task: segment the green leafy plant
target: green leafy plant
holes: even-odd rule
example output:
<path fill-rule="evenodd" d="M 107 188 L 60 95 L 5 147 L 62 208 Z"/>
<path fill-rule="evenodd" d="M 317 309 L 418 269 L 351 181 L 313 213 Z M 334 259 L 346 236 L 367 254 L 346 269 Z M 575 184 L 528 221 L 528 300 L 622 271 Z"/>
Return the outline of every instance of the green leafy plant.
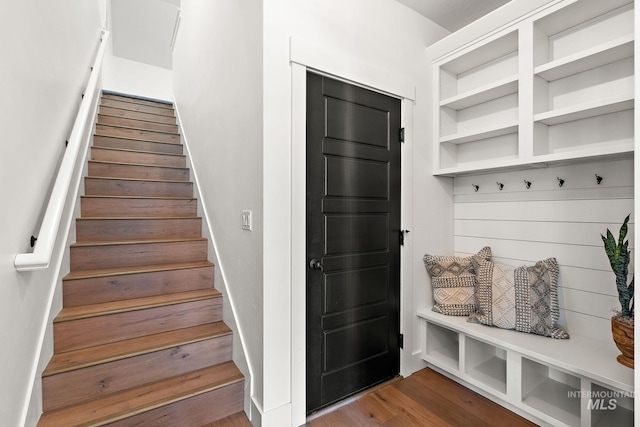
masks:
<path fill-rule="evenodd" d="M 628 249 L 628 240 L 624 241 L 627 233 L 630 214 L 625 219 L 619 231 L 619 237 L 617 242 L 608 228 L 606 237 L 601 235 L 604 244 L 604 248 L 610 262 L 611 267 L 616 277 L 616 283 L 619 299 L 621 306 L 621 315 L 624 317 L 634 317 L 634 306 L 633 302 L 634 290 L 634 278 L 627 286 L 628 267 L 630 260 L 630 253 Z"/>

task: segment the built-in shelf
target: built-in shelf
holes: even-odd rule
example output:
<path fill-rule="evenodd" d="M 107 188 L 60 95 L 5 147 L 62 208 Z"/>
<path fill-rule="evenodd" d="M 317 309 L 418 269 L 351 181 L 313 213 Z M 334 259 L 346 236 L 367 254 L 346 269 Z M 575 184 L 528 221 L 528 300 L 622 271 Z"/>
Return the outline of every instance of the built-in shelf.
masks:
<path fill-rule="evenodd" d="M 598 116 L 617 112 L 632 109 L 634 108 L 634 100 L 632 95 L 627 96 L 620 96 L 604 99 L 598 99 L 573 106 L 554 110 L 534 115 L 534 121 L 550 125 L 554 125 Z"/>
<path fill-rule="evenodd" d="M 507 123 L 474 131 L 459 133 L 442 137 L 439 143 L 462 144 L 485 139 L 516 133 L 518 130 L 518 122 L 514 123 Z"/>
<path fill-rule="evenodd" d="M 440 104 L 443 107 L 447 107 L 456 110 L 467 108 L 476 105 L 518 92 L 518 75 L 512 75 L 505 78 L 474 89 L 458 95 L 442 100 Z"/>
<path fill-rule="evenodd" d="M 536 2 L 538 9 L 525 0 L 515 0 L 513 21 L 499 23 L 488 32 L 487 21 L 480 25 L 485 36 L 473 38 L 461 35 L 447 37 L 427 49 L 433 54 L 433 163 L 433 174 L 451 176 L 468 173 L 518 167 L 535 167 L 544 162 L 578 162 L 587 157 L 603 157 L 633 151 L 634 67 L 634 0 L 560 0 L 552 5 Z"/>
<path fill-rule="evenodd" d="M 615 62 L 625 58 L 632 57 L 634 52 L 634 39 L 632 34 L 611 41 L 594 47 L 559 59 L 539 66 L 534 69 L 534 73 L 539 76 L 548 81 L 554 81 L 575 74 L 607 64 Z"/>

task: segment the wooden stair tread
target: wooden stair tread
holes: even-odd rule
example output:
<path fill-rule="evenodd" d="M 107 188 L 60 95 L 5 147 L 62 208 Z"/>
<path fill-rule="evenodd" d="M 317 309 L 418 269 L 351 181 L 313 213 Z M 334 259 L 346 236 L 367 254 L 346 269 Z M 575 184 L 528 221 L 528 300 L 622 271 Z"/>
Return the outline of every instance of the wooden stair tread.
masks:
<path fill-rule="evenodd" d="M 102 117 L 100 116 L 107 117 L 117 119 L 125 119 L 138 121 L 147 123 L 160 124 L 174 126 L 177 124 L 173 123 L 168 123 L 158 122 L 151 120 L 140 118 L 136 118 L 124 117 L 112 114 L 99 112 L 97 117 Z M 121 109 L 119 110 L 123 110 L 125 109 Z"/>
<path fill-rule="evenodd" d="M 143 182 L 167 183 L 190 184 L 194 184 L 190 181 L 163 180 L 161 179 L 146 179 L 136 178 L 114 177 L 90 176 L 84 177 L 94 180 L 113 181 L 115 180 L 120 181 Z"/>
<path fill-rule="evenodd" d="M 139 310 L 157 307 L 173 305 L 187 302 L 196 301 L 221 297 L 221 293 L 213 288 L 207 289 L 167 294 L 141 298 L 122 300 L 104 303 L 73 307 L 63 308 L 59 313 L 54 320 L 54 324 L 70 321 L 112 314 Z"/>
<path fill-rule="evenodd" d="M 243 376 L 233 362 L 226 362 L 214 366 L 179 375 L 171 378 L 140 386 L 90 401 L 44 413 L 40 420 L 39 426 L 94 426 L 103 425 L 112 422 L 197 395 L 243 381 Z"/>
<path fill-rule="evenodd" d="M 77 242 L 70 245 L 71 248 L 102 246 L 130 245 L 141 244 L 169 243 L 184 242 L 207 241 L 207 239 L 203 237 L 195 237 L 191 238 L 183 238 L 181 239 L 177 238 L 165 239 L 167 238 L 136 240 L 114 241 L 79 242 Z"/>
<path fill-rule="evenodd" d="M 168 166 L 162 165 L 154 165 L 138 163 L 120 162 L 101 160 L 89 160 L 89 163 L 105 164 L 110 165 L 115 165 L 134 166 L 138 167 L 159 168 L 167 169 L 186 170 L 190 169 L 187 167 L 182 167 L 167 165 Z M 156 154 L 160 154 L 164 155 L 165 153 L 160 153 L 146 152 L 144 153 Z M 166 153 L 170 155 L 172 154 Z"/>
<path fill-rule="evenodd" d="M 137 150 L 131 149 L 120 148 L 106 147 L 99 147 L 93 146 L 93 148 L 100 150 L 116 152 L 136 153 L 140 153 L 156 155 L 164 156 L 181 157 L 186 157 L 186 155 L 182 154 L 167 153 L 154 151 Z M 99 160 L 89 160 L 92 161 L 101 161 Z M 119 163 L 118 161 L 114 163 Z M 115 162 L 110 162 L 113 163 Z"/>
<path fill-rule="evenodd" d="M 149 105 L 156 106 L 162 108 L 173 109 L 173 104 L 171 101 L 167 101 L 158 99 L 154 99 L 131 95 L 107 91 L 103 91 L 102 98 L 109 99 L 113 99 L 120 100 L 125 102 L 138 103 L 144 105 Z"/>
<path fill-rule="evenodd" d="M 106 199 L 110 198 L 123 199 L 158 199 L 163 200 L 161 199 L 178 200 L 196 200 L 196 197 L 176 196 L 149 196 L 127 195 L 82 195 L 81 198 L 93 198 Z"/>
<path fill-rule="evenodd" d="M 146 217 L 109 217 L 107 216 L 103 217 L 99 217 L 80 217 L 76 218 L 76 221 L 105 221 L 122 220 L 126 221 L 135 220 L 184 220 L 203 219 L 199 216 L 178 216 L 172 217 L 168 216 Z"/>
<path fill-rule="evenodd" d="M 113 361 L 127 358 L 164 349 L 231 334 L 231 330 L 223 321 L 205 324 L 121 341 L 67 352 L 54 354 L 43 373 L 43 377 L 50 376 Z"/>
<path fill-rule="evenodd" d="M 127 109 L 114 106 L 109 106 L 101 105 L 99 109 L 99 114 L 111 117 L 124 118 L 132 118 L 154 123 L 169 124 L 176 125 L 177 121 L 175 116 L 170 116 L 148 112 L 134 111 Z"/>
<path fill-rule="evenodd" d="M 180 136 L 180 134 L 176 132 L 170 132 L 154 130 L 141 128 L 137 128 L 129 126 L 125 126 L 110 124 L 108 124 L 96 123 L 102 126 L 121 129 L 127 129 L 131 130 L 148 132 L 152 133 L 163 134 L 178 136 Z"/>
<path fill-rule="evenodd" d="M 198 261 L 194 262 L 169 264 L 162 264 L 127 267 L 122 267 L 106 269 L 90 270 L 82 270 L 72 271 L 65 276 L 63 280 L 75 280 L 91 278 L 144 273 L 194 268 L 211 267 L 215 265 L 209 261 Z"/>
<path fill-rule="evenodd" d="M 162 144 L 174 146 L 182 146 L 182 142 L 163 142 L 143 139 L 139 138 L 135 138 L 123 136 L 118 136 L 104 135 L 97 133 L 94 135 L 99 137 L 113 139 L 129 141 L 141 141 L 153 144 Z M 108 147 L 104 147 L 93 145 L 93 147 L 100 148 L 110 148 Z"/>

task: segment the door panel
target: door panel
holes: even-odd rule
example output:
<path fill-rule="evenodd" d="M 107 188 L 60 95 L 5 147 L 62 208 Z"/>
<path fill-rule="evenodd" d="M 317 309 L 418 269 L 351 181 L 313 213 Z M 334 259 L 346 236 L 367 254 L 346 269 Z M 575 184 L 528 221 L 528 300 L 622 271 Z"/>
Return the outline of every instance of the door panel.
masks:
<path fill-rule="evenodd" d="M 310 412 L 397 375 L 399 371 L 399 290 L 400 170 L 400 100 L 310 73 L 307 82 L 307 258 L 310 263 L 307 275 L 307 408 Z"/>

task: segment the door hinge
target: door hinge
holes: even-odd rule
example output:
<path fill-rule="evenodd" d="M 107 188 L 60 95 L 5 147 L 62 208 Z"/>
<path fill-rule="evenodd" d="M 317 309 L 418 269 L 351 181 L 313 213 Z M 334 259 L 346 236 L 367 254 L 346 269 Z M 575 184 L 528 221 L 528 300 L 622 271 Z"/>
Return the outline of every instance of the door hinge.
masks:
<path fill-rule="evenodd" d="M 401 348 L 402 349 L 404 345 L 404 336 L 403 334 L 399 334 L 398 339 L 399 348 Z"/>
<path fill-rule="evenodd" d="M 411 231 L 407 230 L 400 230 L 399 235 L 400 246 L 404 246 L 405 236 L 405 234 L 409 233 Z"/>
<path fill-rule="evenodd" d="M 403 143 L 405 142 L 405 128 L 400 128 L 400 133 L 399 131 L 400 137 L 400 142 Z"/>

